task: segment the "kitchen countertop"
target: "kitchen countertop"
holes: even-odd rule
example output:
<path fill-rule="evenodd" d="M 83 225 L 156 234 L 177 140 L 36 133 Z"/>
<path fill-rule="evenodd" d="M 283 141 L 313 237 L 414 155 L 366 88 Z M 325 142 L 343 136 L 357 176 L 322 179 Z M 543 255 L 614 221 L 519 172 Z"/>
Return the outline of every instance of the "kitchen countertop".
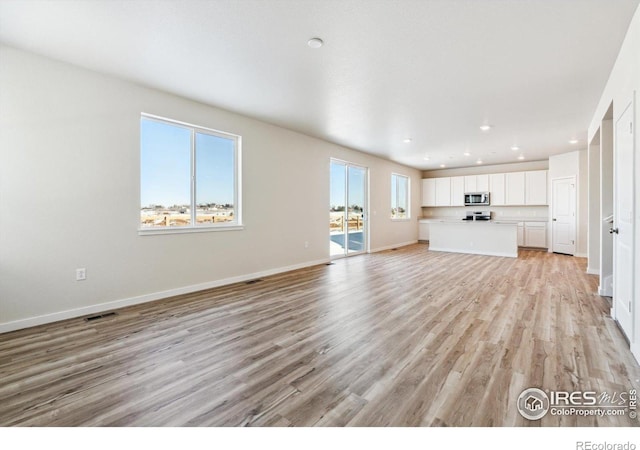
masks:
<path fill-rule="evenodd" d="M 507 223 L 530 222 L 548 222 L 549 219 L 544 217 L 504 217 L 500 216 L 492 219 L 489 223 Z M 445 222 L 451 222 L 455 223 L 460 222 L 464 223 L 467 222 L 473 222 L 471 221 L 463 221 L 461 217 L 446 216 L 442 217 L 424 217 L 417 220 L 422 223 Z M 482 220 L 477 222 L 483 222 Z"/>

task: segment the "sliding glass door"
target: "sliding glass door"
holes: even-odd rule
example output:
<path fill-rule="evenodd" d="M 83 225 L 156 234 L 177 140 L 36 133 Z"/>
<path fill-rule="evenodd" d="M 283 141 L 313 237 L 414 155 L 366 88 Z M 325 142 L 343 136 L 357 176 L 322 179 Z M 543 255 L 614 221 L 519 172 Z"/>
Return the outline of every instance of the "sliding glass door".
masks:
<path fill-rule="evenodd" d="M 366 220 L 367 216 L 366 206 L 367 202 L 367 168 L 332 159 L 330 171 L 330 256 L 333 258 L 366 252 L 367 232 Z"/>

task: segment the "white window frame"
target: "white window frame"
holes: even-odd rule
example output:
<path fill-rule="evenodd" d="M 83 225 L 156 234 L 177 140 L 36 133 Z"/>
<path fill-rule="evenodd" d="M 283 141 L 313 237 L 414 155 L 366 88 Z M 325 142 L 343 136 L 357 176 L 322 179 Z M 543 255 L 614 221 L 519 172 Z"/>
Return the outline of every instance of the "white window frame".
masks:
<path fill-rule="evenodd" d="M 190 179 L 190 188 L 191 222 L 189 226 L 159 228 L 140 228 L 140 217 L 138 217 L 138 235 L 176 234 L 202 232 L 243 230 L 242 211 L 241 178 L 242 156 L 242 140 L 241 136 L 163 117 L 145 113 L 141 113 L 140 119 L 151 120 L 187 129 L 191 131 L 190 148 L 190 166 L 191 170 Z M 234 141 L 234 220 L 230 222 L 223 222 L 215 224 L 204 224 L 198 225 L 196 220 L 197 208 L 196 203 L 196 156 L 195 137 L 196 133 L 206 134 Z M 140 209 L 142 191 L 140 183 L 138 204 Z"/>
<path fill-rule="evenodd" d="M 400 177 L 407 179 L 406 202 L 407 207 L 406 212 L 406 217 L 402 218 L 393 217 L 389 218 L 393 221 L 409 221 L 411 218 L 411 188 L 410 190 L 411 182 L 411 178 L 406 175 L 392 172 L 391 177 L 391 188 L 393 188 L 394 176 L 395 180 L 396 198 L 395 200 L 397 208 L 399 197 L 399 185 L 398 181 Z M 393 197 L 391 200 L 391 209 L 393 209 Z"/>

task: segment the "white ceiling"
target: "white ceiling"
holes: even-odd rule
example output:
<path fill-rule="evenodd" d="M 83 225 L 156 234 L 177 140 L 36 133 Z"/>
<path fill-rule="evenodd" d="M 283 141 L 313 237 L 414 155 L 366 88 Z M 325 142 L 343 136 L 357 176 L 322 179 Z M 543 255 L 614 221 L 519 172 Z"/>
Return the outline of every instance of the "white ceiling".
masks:
<path fill-rule="evenodd" d="M 639 0 L 236 0 L 130 1 L 108 0 L 78 1 L 0 1 L 0 42 L 124 78 L 287 127 L 343 145 L 423 169 L 470 166 L 479 158 L 486 164 L 515 162 L 520 154 L 528 160 L 546 159 L 550 155 L 586 147 L 586 130 Z M 318 36 L 326 43 L 315 51 L 307 46 L 308 39 Z M 478 129 L 484 123 L 494 126 L 488 133 Z M 579 144 L 567 143 L 577 137 Z M 511 151 L 514 144 L 522 150 Z"/>

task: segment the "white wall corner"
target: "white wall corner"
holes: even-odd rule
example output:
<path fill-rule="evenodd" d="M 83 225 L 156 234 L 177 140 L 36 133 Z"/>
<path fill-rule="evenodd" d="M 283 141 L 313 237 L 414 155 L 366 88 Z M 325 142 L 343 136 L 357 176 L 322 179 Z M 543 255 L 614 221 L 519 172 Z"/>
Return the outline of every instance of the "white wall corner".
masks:
<path fill-rule="evenodd" d="M 588 274 L 594 275 L 598 275 L 600 274 L 599 269 L 595 269 L 593 268 L 587 267 L 586 272 Z"/>
<path fill-rule="evenodd" d="M 374 253 L 392 249 L 411 245 L 419 243 L 418 242 L 418 240 L 411 240 L 413 241 L 409 241 L 401 243 L 380 247 L 373 249 L 370 250 L 369 253 Z"/>

